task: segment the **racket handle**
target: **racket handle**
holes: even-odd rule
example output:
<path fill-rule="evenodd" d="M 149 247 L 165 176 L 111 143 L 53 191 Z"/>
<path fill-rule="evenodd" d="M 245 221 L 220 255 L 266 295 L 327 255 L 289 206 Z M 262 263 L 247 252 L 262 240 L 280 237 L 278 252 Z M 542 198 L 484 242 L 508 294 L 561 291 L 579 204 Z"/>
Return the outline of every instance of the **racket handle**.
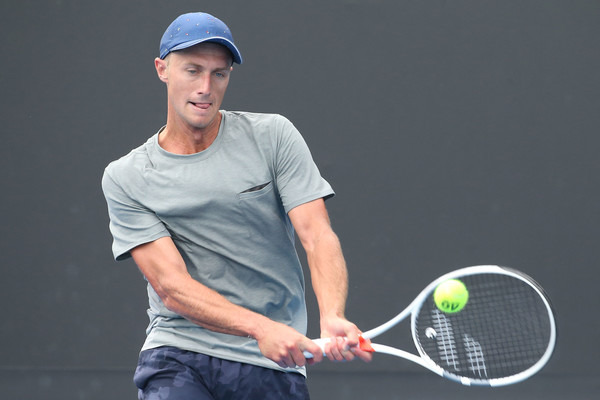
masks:
<path fill-rule="evenodd" d="M 373 352 L 375 351 L 371 345 L 371 343 L 366 340 L 363 336 L 359 336 L 359 343 L 358 347 L 363 351 L 368 352 Z M 331 338 L 320 338 L 318 339 L 313 339 L 313 342 L 320 346 L 325 356 L 325 344 L 330 342 Z M 304 351 L 303 353 L 306 359 L 314 357 L 310 352 Z"/>
<path fill-rule="evenodd" d="M 324 355 L 325 355 L 325 344 L 329 342 L 330 342 L 330 338 L 320 338 L 318 339 L 313 339 L 313 343 L 314 341 L 321 349 Z M 306 351 L 303 352 L 305 358 L 310 359 L 308 358 L 313 358 L 313 354 L 310 353 Z"/>

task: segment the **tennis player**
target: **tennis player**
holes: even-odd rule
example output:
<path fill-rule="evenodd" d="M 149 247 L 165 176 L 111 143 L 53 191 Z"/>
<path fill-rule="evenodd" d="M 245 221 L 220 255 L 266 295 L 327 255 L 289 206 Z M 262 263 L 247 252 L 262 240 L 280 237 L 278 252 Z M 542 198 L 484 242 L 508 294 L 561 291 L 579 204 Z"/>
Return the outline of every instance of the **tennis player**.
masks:
<path fill-rule="evenodd" d="M 334 338 L 326 347 L 326 356 L 333 361 L 351 360 L 356 356 L 368 362 L 372 356 L 357 347 L 360 330 L 344 317 L 347 288 L 347 271 L 338 238 L 331 228 L 324 201 L 335 193 L 321 176 L 301 135 L 287 119 L 278 115 L 227 111 L 220 109 L 235 64 L 242 64 L 242 57 L 226 24 L 207 13 L 189 13 L 177 17 L 164 33 L 155 65 L 158 78 L 167 85 L 168 111 L 166 125 L 143 144 L 107 167 L 101 182 L 108 206 L 115 259 L 120 260 L 132 257 L 147 280 L 150 322 L 134 379 L 142 399 L 308 399 L 305 365 L 323 361 L 322 349 L 306 337 L 307 317 L 302 269 L 293 242 L 296 233 L 305 249 L 320 313 L 321 336 Z M 302 352 L 311 352 L 314 357 L 307 361 Z"/>

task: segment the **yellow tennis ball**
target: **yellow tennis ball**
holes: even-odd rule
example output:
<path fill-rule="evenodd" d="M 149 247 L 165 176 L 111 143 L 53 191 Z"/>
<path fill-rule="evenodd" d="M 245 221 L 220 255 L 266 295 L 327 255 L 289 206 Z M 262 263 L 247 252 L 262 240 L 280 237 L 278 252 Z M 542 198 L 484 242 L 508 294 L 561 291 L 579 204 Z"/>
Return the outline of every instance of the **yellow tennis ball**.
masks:
<path fill-rule="evenodd" d="M 467 303 L 469 297 L 469 293 L 465 285 L 460 280 L 452 279 L 443 282 L 437 286 L 433 295 L 436 306 L 442 311 L 446 313 L 455 313 L 461 311 Z"/>

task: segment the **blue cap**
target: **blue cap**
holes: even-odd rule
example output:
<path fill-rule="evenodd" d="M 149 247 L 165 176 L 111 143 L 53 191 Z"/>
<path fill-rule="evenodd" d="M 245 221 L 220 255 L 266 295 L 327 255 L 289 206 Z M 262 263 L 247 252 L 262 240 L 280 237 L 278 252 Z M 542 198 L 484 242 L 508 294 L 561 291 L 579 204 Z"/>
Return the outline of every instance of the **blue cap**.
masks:
<path fill-rule="evenodd" d="M 203 42 L 213 42 L 223 45 L 229 49 L 232 54 L 234 63 L 242 64 L 242 59 L 241 54 L 235 45 L 230 31 L 226 24 L 217 18 L 209 14 L 200 12 L 183 14 L 178 17 L 169 25 L 162 38 L 160 44 L 160 58 L 163 59 L 171 52 L 187 48 Z"/>

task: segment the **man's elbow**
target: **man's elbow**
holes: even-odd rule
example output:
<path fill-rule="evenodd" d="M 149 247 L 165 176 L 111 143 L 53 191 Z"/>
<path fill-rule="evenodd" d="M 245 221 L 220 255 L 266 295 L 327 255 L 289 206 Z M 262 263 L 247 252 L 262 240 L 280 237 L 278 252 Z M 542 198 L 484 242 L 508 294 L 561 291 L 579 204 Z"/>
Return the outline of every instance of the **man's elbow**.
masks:
<path fill-rule="evenodd" d="M 161 300 L 164 306 L 170 311 L 179 314 L 181 310 L 180 292 L 181 284 L 179 280 L 171 278 L 165 278 L 157 281 L 152 285 L 154 290 Z"/>

